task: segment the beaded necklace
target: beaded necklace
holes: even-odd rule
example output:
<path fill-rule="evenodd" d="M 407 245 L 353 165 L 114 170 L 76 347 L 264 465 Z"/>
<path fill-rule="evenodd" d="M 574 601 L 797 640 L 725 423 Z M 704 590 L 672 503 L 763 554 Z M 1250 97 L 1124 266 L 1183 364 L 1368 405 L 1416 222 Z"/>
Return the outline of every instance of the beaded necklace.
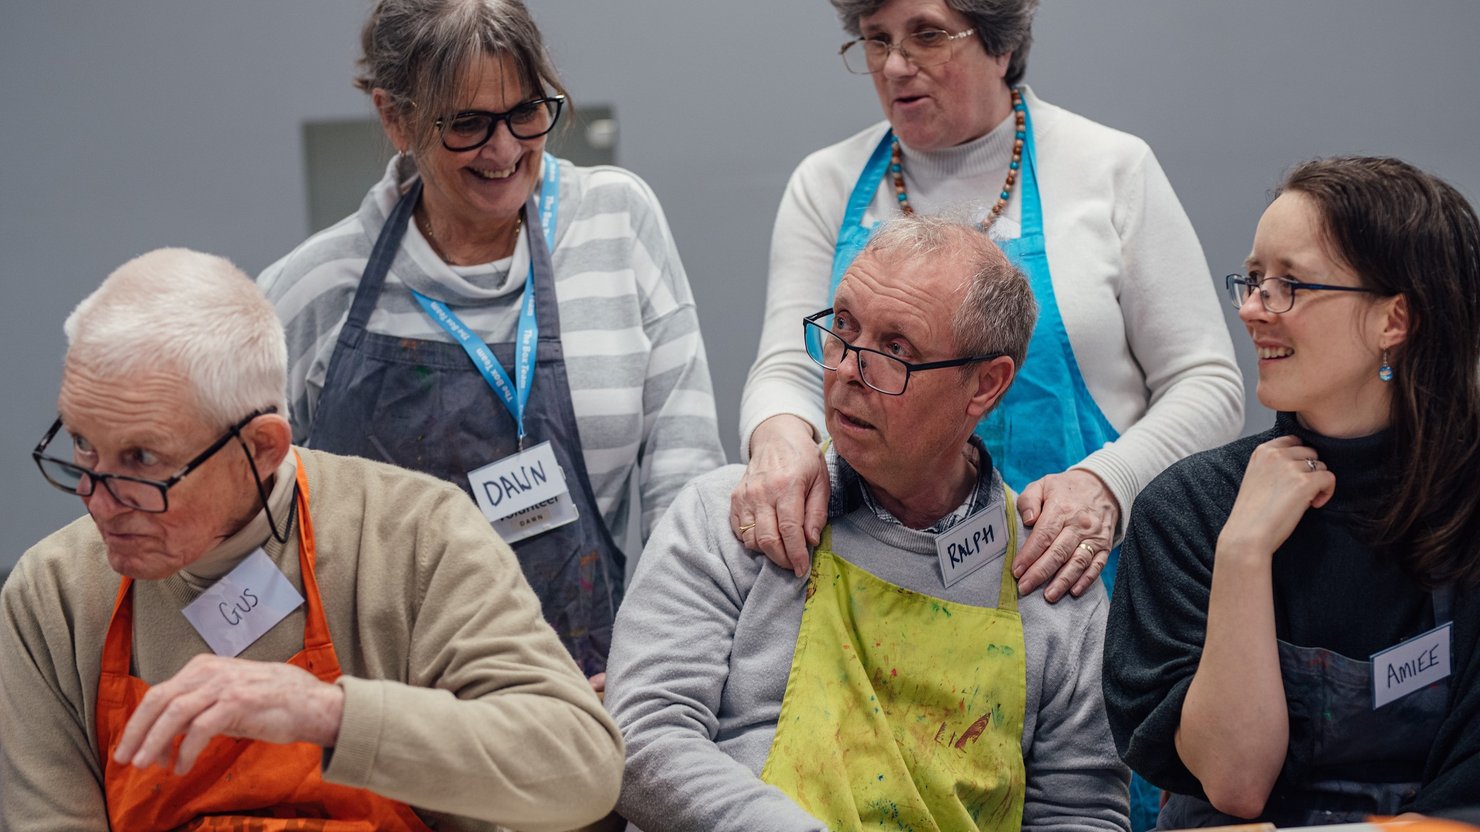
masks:
<path fill-rule="evenodd" d="M 1016 182 L 1021 163 L 1023 149 L 1026 137 L 1026 112 L 1019 89 L 1011 89 L 1013 111 L 1015 115 L 1016 129 L 1012 158 L 1005 181 L 997 201 L 987 216 L 980 222 L 983 228 L 989 227 L 1005 210 Z M 906 215 L 912 215 L 914 211 L 908 200 L 903 174 L 903 160 L 900 142 L 897 137 L 892 140 L 891 164 L 889 168 L 901 211 Z"/>

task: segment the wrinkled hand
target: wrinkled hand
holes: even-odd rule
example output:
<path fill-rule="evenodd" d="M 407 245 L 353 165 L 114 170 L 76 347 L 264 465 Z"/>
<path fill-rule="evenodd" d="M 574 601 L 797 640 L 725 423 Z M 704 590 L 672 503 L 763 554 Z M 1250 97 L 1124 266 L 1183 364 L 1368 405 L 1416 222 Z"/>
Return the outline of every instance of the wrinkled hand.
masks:
<path fill-rule="evenodd" d="M 1052 578 L 1043 593 L 1045 600 L 1056 603 L 1067 591 L 1076 597 L 1082 595 L 1099 576 L 1108 560 L 1119 517 L 1118 501 L 1096 474 L 1082 469 L 1072 469 L 1064 473 L 1048 475 L 1030 484 L 1018 497 L 1017 507 L 1024 523 L 1033 529 L 1014 559 L 1013 571 L 1019 582 L 1019 591 L 1026 595 Z"/>
<path fill-rule="evenodd" d="M 798 417 L 782 415 L 765 420 L 752 434 L 750 463 L 731 497 L 730 525 L 735 535 L 747 548 L 760 551 L 780 567 L 791 570 L 799 577 L 806 575 L 810 562 L 808 547 L 817 545 L 826 517 L 830 486 L 825 462 L 813 438 L 810 426 Z"/>
<path fill-rule="evenodd" d="M 1219 550 L 1228 545 L 1269 557 L 1285 542 L 1307 509 L 1325 506 L 1335 491 L 1335 477 L 1318 458 L 1315 449 L 1300 444 L 1298 437 L 1282 436 L 1259 445 L 1252 454 L 1228 520 L 1220 533 Z"/>
<path fill-rule="evenodd" d="M 196 656 L 172 678 L 150 689 L 130 718 L 112 759 L 141 768 L 154 765 L 169 767 L 174 738 L 183 736 L 174 770 L 178 775 L 189 771 L 208 742 L 217 735 L 255 739 L 276 743 L 310 742 L 329 748 L 336 742 L 343 710 L 344 694 L 340 687 L 321 681 L 306 670 L 285 663 L 252 661 L 205 654 Z"/>

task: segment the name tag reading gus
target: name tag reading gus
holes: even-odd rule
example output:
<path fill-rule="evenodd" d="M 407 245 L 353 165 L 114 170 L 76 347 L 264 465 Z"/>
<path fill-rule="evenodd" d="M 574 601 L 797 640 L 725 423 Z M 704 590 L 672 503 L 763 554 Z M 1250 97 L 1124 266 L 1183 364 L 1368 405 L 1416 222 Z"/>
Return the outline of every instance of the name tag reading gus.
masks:
<path fill-rule="evenodd" d="M 935 542 L 944 586 L 949 587 L 1004 554 L 1008 545 L 1005 504 L 997 502 L 937 536 Z"/>
<path fill-rule="evenodd" d="M 260 547 L 181 611 L 215 654 L 228 657 L 236 656 L 304 603 L 304 599 Z"/>
<path fill-rule="evenodd" d="M 470 483 L 480 510 L 506 542 L 512 543 L 575 521 L 580 516 L 570 495 L 563 471 L 556 458 L 551 443 L 547 441 L 468 473 Z"/>
<path fill-rule="evenodd" d="M 1452 623 L 1446 623 L 1434 629 L 1372 655 L 1371 659 L 1373 675 L 1373 708 L 1379 708 L 1449 676 L 1452 671 L 1451 657 Z"/>

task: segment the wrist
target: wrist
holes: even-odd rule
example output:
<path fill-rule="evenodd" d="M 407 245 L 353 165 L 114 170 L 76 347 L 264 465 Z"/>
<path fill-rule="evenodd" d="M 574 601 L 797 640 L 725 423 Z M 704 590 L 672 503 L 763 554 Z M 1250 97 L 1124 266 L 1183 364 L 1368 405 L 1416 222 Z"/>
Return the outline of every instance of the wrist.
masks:
<path fill-rule="evenodd" d="M 326 748 L 333 748 L 337 743 L 342 722 L 346 696 L 343 688 L 337 684 L 321 682 L 313 699 L 312 742 Z"/>
<path fill-rule="evenodd" d="M 1222 565 L 1230 567 L 1249 568 L 1268 570 L 1272 564 L 1274 548 L 1258 540 L 1237 534 L 1231 534 L 1226 531 L 1218 537 L 1215 550 L 1215 566 Z"/>
<path fill-rule="evenodd" d="M 816 433 L 810 423 L 798 416 L 790 414 L 779 414 L 768 418 L 759 424 L 751 434 L 750 443 L 750 452 L 752 456 L 764 446 L 779 441 L 795 444 L 817 444 Z"/>

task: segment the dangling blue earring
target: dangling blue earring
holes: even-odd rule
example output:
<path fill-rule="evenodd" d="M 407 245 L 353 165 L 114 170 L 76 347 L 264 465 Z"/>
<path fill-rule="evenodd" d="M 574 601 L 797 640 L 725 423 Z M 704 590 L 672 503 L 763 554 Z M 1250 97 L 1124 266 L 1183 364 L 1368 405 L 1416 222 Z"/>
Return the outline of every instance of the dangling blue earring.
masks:
<path fill-rule="evenodd" d="M 1382 362 L 1378 371 L 1378 376 L 1381 381 L 1386 382 L 1390 382 L 1393 378 L 1394 372 L 1389 362 L 1388 350 L 1383 350 Z"/>

